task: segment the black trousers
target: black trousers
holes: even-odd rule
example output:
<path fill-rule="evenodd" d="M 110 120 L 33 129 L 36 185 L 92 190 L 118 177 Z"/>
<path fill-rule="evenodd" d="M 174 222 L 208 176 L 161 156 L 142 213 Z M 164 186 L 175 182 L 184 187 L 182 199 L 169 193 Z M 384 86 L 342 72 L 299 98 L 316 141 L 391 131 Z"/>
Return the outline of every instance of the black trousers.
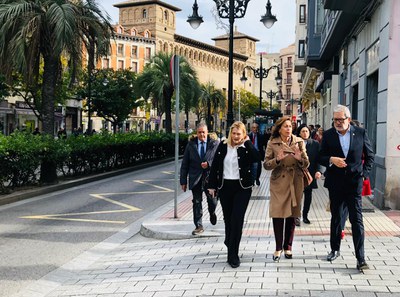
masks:
<path fill-rule="evenodd" d="M 308 215 L 310 208 L 312 200 L 312 188 L 309 186 L 304 189 L 304 200 L 303 211 L 302 213 L 303 219 L 307 218 L 308 220 Z"/>
<path fill-rule="evenodd" d="M 197 227 L 203 226 L 202 218 L 203 216 L 203 209 L 202 205 L 203 197 L 202 180 L 200 180 L 192 189 L 193 198 L 192 203 L 193 201 L 193 215 L 194 225 Z M 217 200 L 216 198 L 212 198 L 208 193 L 209 192 L 204 191 L 206 195 L 207 198 L 208 210 L 210 214 L 214 213 L 216 209 L 217 204 Z"/>
<path fill-rule="evenodd" d="M 356 257 L 359 261 L 364 260 L 364 240 L 365 238 L 363 221 L 362 210 L 361 193 L 358 194 L 341 191 L 340 192 L 336 189 L 329 189 L 329 197 L 331 201 L 331 222 L 330 226 L 331 230 L 330 235 L 330 241 L 331 249 L 335 251 L 340 251 L 342 225 L 343 211 L 344 204 L 348 209 L 350 222 L 352 227 L 352 234 Z"/>
<path fill-rule="evenodd" d="M 292 250 L 292 245 L 294 237 L 295 225 L 295 218 L 293 217 L 289 217 L 287 218 L 272 218 L 273 222 L 273 226 L 276 245 L 276 251 L 279 251 L 283 249 L 286 250 Z"/>
<path fill-rule="evenodd" d="M 248 206 L 252 191 L 252 189 L 243 189 L 240 185 L 239 180 L 224 180 L 223 186 L 220 192 L 220 200 L 223 212 L 225 227 L 225 240 L 224 242 L 228 249 L 228 261 L 235 261 L 239 260 L 239 247 L 242 235 L 242 229 L 243 227 L 245 214 Z"/>

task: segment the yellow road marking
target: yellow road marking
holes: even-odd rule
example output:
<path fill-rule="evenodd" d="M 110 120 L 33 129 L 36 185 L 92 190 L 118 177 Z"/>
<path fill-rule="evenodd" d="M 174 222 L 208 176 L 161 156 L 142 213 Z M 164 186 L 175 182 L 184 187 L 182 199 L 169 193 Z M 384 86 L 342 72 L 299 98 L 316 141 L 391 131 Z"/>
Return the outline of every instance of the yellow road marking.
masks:
<path fill-rule="evenodd" d="M 166 192 L 173 192 L 173 190 L 163 187 L 150 184 L 150 183 L 145 182 L 141 180 L 137 180 L 134 182 L 138 183 L 152 186 L 156 188 L 164 190 Z"/>
<path fill-rule="evenodd" d="M 112 204 L 114 204 L 122 207 L 126 209 L 119 210 L 99 211 L 62 214 L 37 215 L 31 216 L 24 216 L 19 218 L 26 219 L 31 219 L 54 220 L 72 221 L 87 222 L 101 223 L 120 224 L 125 224 L 125 221 L 101 220 L 92 219 L 64 218 L 67 217 L 83 215 L 104 214 L 118 213 L 140 211 L 141 209 L 106 197 L 104 196 L 121 195 L 128 195 L 149 194 L 153 194 L 169 192 L 173 192 L 173 190 L 163 187 L 155 185 L 148 183 L 152 180 L 135 180 L 134 182 L 147 185 L 162 190 L 160 191 L 148 191 L 132 192 L 116 193 L 112 193 L 90 194 L 94 198 L 106 201 Z M 169 174 L 167 171 L 162 173 Z"/>
<path fill-rule="evenodd" d="M 37 216 L 30 216 L 22 217 L 20 218 L 29 219 L 34 219 L 53 220 L 71 221 L 86 222 L 106 223 L 115 224 L 125 224 L 125 221 L 117 221 L 103 220 L 83 219 L 74 219 L 70 218 L 56 217 L 55 215 L 49 216 L 45 215 L 39 216 L 41 215 Z"/>

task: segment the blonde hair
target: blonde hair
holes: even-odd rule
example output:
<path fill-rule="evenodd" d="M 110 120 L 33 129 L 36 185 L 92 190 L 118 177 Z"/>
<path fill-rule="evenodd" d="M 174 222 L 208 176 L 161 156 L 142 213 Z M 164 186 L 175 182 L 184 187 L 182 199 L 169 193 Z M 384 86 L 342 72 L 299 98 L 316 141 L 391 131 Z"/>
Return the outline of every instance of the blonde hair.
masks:
<path fill-rule="evenodd" d="M 226 138 L 225 143 L 227 143 L 232 146 L 232 133 L 231 133 L 234 128 L 235 128 L 242 131 L 243 133 L 243 137 L 246 138 L 247 134 L 246 128 L 244 124 L 240 121 L 235 121 L 231 126 L 229 130 L 229 134 L 227 140 Z"/>

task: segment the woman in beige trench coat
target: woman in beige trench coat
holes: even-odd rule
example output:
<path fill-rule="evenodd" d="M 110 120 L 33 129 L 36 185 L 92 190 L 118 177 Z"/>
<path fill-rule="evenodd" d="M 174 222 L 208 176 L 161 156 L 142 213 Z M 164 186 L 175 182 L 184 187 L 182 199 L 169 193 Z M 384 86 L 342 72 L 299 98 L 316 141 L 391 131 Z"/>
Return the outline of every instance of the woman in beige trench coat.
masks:
<path fill-rule="evenodd" d="M 308 168 L 309 162 L 304 142 L 301 138 L 292 135 L 292 125 L 289 117 L 283 117 L 276 122 L 269 142 L 268 143 L 265 158 L 263 165 L 266 170 L 272 170 L 270 181 L 270 203 L 269 214 L 273 221 L 273 225 L 276 247 L 273 257 L 273 261 L 279 261 L 283 249 L 285 258 L 292 259 L 292 244 L 294 236 L 295 224 L 295 218 L 301 217 L 301 201 L 304 188 L 302 168 Z"/>

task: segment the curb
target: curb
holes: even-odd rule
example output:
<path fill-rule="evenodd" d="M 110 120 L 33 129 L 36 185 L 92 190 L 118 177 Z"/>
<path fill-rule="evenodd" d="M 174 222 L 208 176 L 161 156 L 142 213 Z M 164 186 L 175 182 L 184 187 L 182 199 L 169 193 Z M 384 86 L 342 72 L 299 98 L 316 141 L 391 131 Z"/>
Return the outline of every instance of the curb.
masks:
<path fill-rule="evenodd" d="M 218 224 L 212 228 L 206 229 L 202 234 L 198 235 L 192 235 L 193 223 L 188 221 L 181 221 L 178 219 L 174 219 L 170 221 L 163 221 L 145 222 L 141 224 L 140 234 L 145 237 L 156 239 L 165 240 L 175 240 L 190 239 L 206 237 L 220 237 L 224 236 L 224 230 L 223 226 Z"/>
<path fill-rule="evenodd" d="M 107 178 L 116 176 L 134 171 L 161 164 L 173 161 L 176 159 L 172 157 L 166 159 L 158 160 L 153 162 L 141 164 L 126 168 L 98 174 L 93 175 L 88 177 L 84 177 L 72 180 L 62 181 L 57 184 L 50 185 L 46 185 L 39 187 L 26 190 L 17 191 L 13 193 L 5 195 L 0 196 L 0 206 L 12 203 L 31 198 L 37 196 L 51 193 L 57 191 L 66 189 L 92 182 Z"/>

